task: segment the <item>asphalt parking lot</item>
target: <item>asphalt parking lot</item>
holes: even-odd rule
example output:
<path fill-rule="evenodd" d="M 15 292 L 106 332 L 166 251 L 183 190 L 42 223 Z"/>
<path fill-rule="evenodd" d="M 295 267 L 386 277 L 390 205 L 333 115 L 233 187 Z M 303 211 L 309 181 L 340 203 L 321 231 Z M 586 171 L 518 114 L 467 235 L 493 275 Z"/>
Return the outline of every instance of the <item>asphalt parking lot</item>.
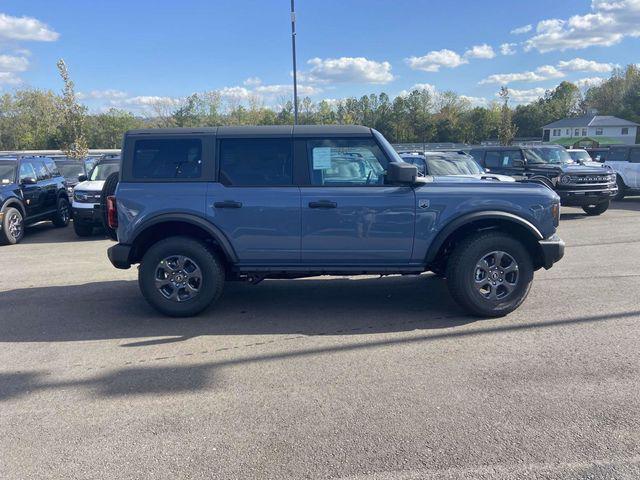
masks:
<path fill-rule="evenodd" d="M 77 478 L 240 478 L 244 479 L 323 478 L 384 479 L 462 478 L 639 478 L 640 466 L 640 197 L 619 202 L 601 217 L 586 217 L 579 209 L 564 209 L 560 233 L 567 243 L 566 258 L 551 270 L 538 272 L 527 303 L 504 319 L 480 320 L 464 316 L 448 296 L 444 282 L 432 276 L 266 281 L 258 285 L 229 284 L 220 303 L 196 319 L 167 319 L 153 312 L 138 292 L 135 268 L 125 272 L 111 268 L 104 251 L 111 242 L 101 237 L 77 240 L 71 227 L 59 230 L 45 224 L 30 228 L 22 244 L 0 249 L 0 479 Z"/>

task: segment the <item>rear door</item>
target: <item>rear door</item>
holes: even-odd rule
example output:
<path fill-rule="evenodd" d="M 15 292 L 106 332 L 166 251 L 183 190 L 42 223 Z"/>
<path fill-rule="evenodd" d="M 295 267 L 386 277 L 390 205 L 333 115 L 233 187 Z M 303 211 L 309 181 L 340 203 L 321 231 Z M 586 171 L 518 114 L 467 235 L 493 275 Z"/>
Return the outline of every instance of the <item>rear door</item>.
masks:
<path fill-rule="evenodd" d="M 496 173 L 511 176 L 517 179 L 521 179 L 526 178 L 523 155 L 520 149 L 515 148 L 513 149 L 505 149 L 487 150 L 484 160 L 484 165 L 487 172 Z"/>
<path fill-rule="evenodd" d="M 640 188 L 640 147 L 632 147 L 630 151 L 629 158 L 629 176 L 631 181 L 633 185 L 629 185 L 630 187 L 635 188 Z"/>
<path fill-rule="evenodd" d="M 384 183 L 388 159 L 373 138 L 330 138 L 324 139 L 308 139 L 306 143 L 307 163 L 310 173 L 310 185 L 301 188 L 302 206 L 302 260 L 303 264 L 332 265 L 403 265 L 409 262 L 412 255 L 415 225 L 415 194 L 413 188 L 406 186 L 391 186 Z"/>
<path fill-rule="evenodd" d="M 278 137 L 217 137 L 217 158 L 218 181 L 208 184 L 206 214 L 212 223 L 222 230 L 233 247 L 241 266 L 274 264 L 282 266 L 299 264 L 301 224 L 300 213 L 300 188 L 293 183 L 293 137 L 289 134 Z"/>
<path fill-rule="evenodd" d="M 28 160 L 22 160 L 20 164 L 19 175 L 19 181 L 24 201 L 27 217 L 33 217 L 43 213 L 43 197 L 42 186 L 37 180 L 37 175 L 36 170 L 32 162 Z M 27 179 L 32 179 L 36 181 L 36 184 L 26 184 L 23 182 Z"/>

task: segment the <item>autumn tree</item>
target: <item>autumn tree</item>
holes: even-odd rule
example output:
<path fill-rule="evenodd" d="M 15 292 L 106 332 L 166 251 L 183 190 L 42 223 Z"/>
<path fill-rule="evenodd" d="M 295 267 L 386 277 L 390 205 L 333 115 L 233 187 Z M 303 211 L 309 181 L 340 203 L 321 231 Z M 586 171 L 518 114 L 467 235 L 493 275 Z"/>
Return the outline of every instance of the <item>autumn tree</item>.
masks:
<path fill-rule="evenodd" d="M 77 102 L 74 83 L 70 77 L 67 66 L 62 58 L 57 63 L 57 67 L 60 75 L 64 83 L 64 88 L 62 93 L 61 104 L 60 144 L 62 149 L 68 157 L 79 159 L 86 157 L 88 150 L 87 143 L 84 134 L 85 112 L 86 108 Z"/>

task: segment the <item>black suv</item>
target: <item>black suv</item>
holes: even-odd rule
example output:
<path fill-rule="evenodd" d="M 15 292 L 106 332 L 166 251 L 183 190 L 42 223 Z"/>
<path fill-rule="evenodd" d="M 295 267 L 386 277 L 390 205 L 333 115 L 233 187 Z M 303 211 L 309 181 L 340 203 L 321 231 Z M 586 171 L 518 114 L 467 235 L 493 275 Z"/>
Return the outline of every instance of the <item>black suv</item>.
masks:
<path fill-rule="evenodd" d="M 54 161 L 60 172 L 65 179 L 66 184 L 69 197 L 71 198 L 73 194 L 73 189 L 79 182 L 79 177 L 87 175 L 86 164 L 83 160 L 77 160 L 66 157 L 55 157 Z"/>
<path fill-rule="evenodd" d="M 575 163 L 563 147 L 547 145 L 539 146 L 491 146 L 470 148 L 469 153 L 489 172 L 512 176 L 519 181 L 533 181 L 546 185 L 554 190 L 560 196 L 562 205 L 582 207 L 588 215 L 600 215 L 608 209 L 611 200 L 618 192 L 615 173 L 610 167 L 602 165 L 584 165 Z"/>
<path fill-rule="evenodd" d="M 60 173 L 54 161 L 47 157 L 0 157 L 0 243 L 9 244 L 16 244 L 23 238 L 26 225 L 49 219 L 58 227 L 67 227 L 70 217 L 70 206 L 64 177 Z"/>

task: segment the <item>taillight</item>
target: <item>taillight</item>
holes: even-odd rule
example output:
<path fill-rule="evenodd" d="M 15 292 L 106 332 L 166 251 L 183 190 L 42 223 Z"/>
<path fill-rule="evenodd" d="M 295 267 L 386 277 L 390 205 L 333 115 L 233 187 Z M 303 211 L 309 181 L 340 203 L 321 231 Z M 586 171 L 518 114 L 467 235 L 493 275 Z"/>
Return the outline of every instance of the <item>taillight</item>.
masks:
<path fill-rule="evenodd" d="M 116 229 L 118 226 L 117 211 L 117 207 L 116 200 L 115 196 L 107 196 L 107 216 L 108 224 L 111 229 Z"/>

